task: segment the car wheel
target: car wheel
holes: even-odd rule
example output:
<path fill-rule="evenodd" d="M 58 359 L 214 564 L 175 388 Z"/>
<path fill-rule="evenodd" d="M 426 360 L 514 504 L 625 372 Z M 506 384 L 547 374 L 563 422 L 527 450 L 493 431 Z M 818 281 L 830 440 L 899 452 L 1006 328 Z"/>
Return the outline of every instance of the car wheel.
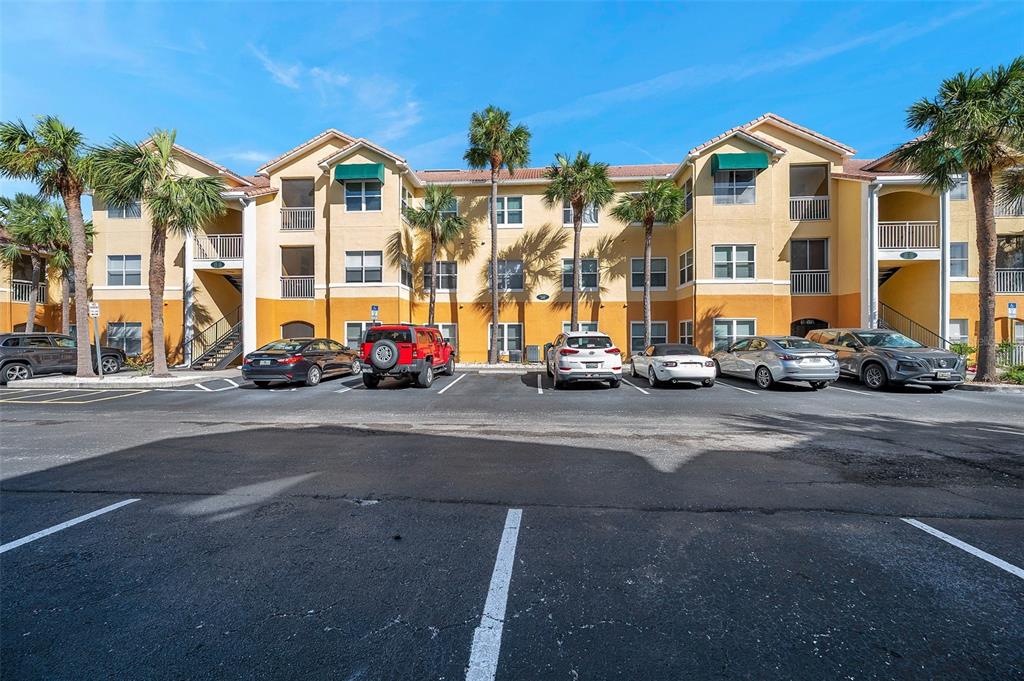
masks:
<path fill-rule="evenodd" d="M 32 370 L 30 366 L 26 364 L 15 363 L 9 364 L 3 368 L 2 372 L 0 372 L 0 377 L 5 384 L 11 381 L 28 379 L 32 377 Z"/>
<path fill-rule="evenodd" d="M 866 387 L 872 390 L 881 390 L 885 388 L 888 383 L 888 378 L 885 369 L 880 365 L 876 363 L 869 363 L 863 370 L 862 381 Z"/>
<path fill-rule="evenodd" d="M 432 384 L 434 375 L 433 368 L 430 364 L 426 364 L 418 375 L 416 379 L 417 386 L 423 388 L 429 388 Z"/>
<path fill-rule="evenodd" d="M 718 378 L 722 377 L 722 370 L 718 361 L 719 360 L 714 360 L 715 377 Z"/>
<path fill-rule="evenodd" d="M 358 375 L 362 373 L 361 363 L 359 359 L 353 359 L 350 366 L 350 371 L 351 375 Z"/>
<path fill-rule="evenodd" d="M 827 381 L 815 381 L 810 384 L 813 389 L 817 391 L 817 390 L 821 390 L 827 388 L 829 384 Z"/>
<path fill-rule="evenodd" d="M 255 385 L 259 388 L 266 388 L 272 383 L 269 381 L 254 381 Z"/>
<path fill-rule="evenodd" d="M 713 387 L 715 384 L 715 379 L 709 378 L 708 379 L 704 379 L 700 384 L 704 387 Z"/>
<path fill-rule="evenodd" d="M 312 387 L 317 385 L 320 383 L 322 376 L 322 371 L 318 366 L 314 365 L 308 369 L 305 381 L 305 385 Z"/>
<path fill-rule="evenodd" d="M 101 362 L 101 366 L 103 374 L 106 375 L 117 373 L 121 368 L 121 364 L 118 358 L 114 356 L 103 356 Z"/>
<path fill-rule="evenodd" d="M 658 387 L 661 385 L 661 381 L 656 377 L 655 371 L 653 367 L 648 368 L 648 381 L 651 387 Z"/>
<path fill-rule="evenodd" d="M 453 376 L 455 373 L 455 363 L 453 357 L 449 357 L 448 361 L 446 362 L 444 371 L 446 376 Z"/>
<path fill-rule="evenodd" d="M 378 376 L 371 374 L 364 373 L 362 376 L 363 383 L 366 388 L 370 389 L 374 389 L 378 387 L 380 380 Z"/>
<path fill-rule="evenodd" d="M 770 389 L 775 382 L 770 370 L 765 366 L 759 366 L 755 372 L 755 381 L 759 388 L 766 390 Z"/>
<path fill-rule="evenodd" d="M 620 379 L 610 379 L 609 382 L 609 386 L 614 389 L 619 388 L 621 381 Z"/>

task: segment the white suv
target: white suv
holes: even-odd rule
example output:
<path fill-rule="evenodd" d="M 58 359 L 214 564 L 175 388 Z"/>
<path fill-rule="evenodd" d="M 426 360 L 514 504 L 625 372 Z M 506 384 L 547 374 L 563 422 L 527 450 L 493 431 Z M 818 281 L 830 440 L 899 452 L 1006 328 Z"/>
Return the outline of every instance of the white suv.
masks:
<path fill-rule="evenodd" d="M 593 331 L 577 331 L 560 334 L 554 342 L 545 346 L 547 374 L 553 378 L 554 389 L 558 389 L 571 382 L 586 381 L 607 382 L 613 388 L 618 388 L 621 380 L 622 356 L 620 349 L 614 346 L 610 338 L 605 334 Z"/>

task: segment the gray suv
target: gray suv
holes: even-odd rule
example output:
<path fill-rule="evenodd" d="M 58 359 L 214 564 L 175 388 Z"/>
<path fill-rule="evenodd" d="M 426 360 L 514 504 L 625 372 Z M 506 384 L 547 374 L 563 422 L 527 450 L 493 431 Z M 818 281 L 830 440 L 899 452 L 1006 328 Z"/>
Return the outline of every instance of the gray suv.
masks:
<path fill-rule="evenodd" d="M 36 374 L 75 372 L 77 367 L 77 353 L 75 339 L 61 334 L 39 333 L 0 333 L 0 384 L 5 384 L 9 381 L 29 379 Z M 116 373 L 125 364 L 126 356 L 122 350 L 112 347 L 101 346 L 101 360 L 104 374 Z"/>
<path fill-rule="evenodd" d="M 926 386 L 937 392 L 949 390 L 964 382 L 966 370 L 965 360 L 955 353 L 925 346 L 895 331 L 887 329 L 822 329 L 808 332 L 807 339 L 825 346 L 837 354 L 841 374 L 860 379 L 868 389 L 881 390 L 890 384 Z"/>

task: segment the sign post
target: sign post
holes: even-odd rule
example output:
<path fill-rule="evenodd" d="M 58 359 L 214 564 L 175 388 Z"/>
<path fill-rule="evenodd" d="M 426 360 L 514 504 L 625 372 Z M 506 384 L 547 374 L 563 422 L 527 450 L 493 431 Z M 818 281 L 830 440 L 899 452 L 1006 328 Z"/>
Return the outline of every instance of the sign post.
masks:
<path fill-rule="evenodd" d="M 1008 302 L 1008 319 L 1017 319 L 1017 302 Z"/>
<path fill-rule="evenodd" d="M 379 306 L 375 304 L 370 307 L 371 320 L 375 325 L 378 320 L 379 310 Z"/>
<path fill-rule="evenodd" d="M 89 302 L 88 307 L 88 316 L 92 319 L 95 342 L 95 353 L 98 373 L 101 380 L 103 379 L 103 370 L 101 358 L 100 339 L 98 328 L 98 319 L 100 311 L 99 303 L 94 302 Z"/>

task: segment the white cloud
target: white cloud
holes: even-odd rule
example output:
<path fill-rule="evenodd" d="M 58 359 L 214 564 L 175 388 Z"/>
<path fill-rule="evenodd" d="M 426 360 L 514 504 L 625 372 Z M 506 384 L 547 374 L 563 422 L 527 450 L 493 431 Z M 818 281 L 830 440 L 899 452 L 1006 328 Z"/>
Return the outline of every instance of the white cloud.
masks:
<path fill-rule="evenodd" d="M 302 69 L 300 65 L 295 64 L 287 65 L 273 60 L 266 52 L 252 45 L 248 45 L 249 49 L 257 58 L 272 77 L 274 81 L 286 87 L 293 89 L 299 89 L 299 79 Z"/>

